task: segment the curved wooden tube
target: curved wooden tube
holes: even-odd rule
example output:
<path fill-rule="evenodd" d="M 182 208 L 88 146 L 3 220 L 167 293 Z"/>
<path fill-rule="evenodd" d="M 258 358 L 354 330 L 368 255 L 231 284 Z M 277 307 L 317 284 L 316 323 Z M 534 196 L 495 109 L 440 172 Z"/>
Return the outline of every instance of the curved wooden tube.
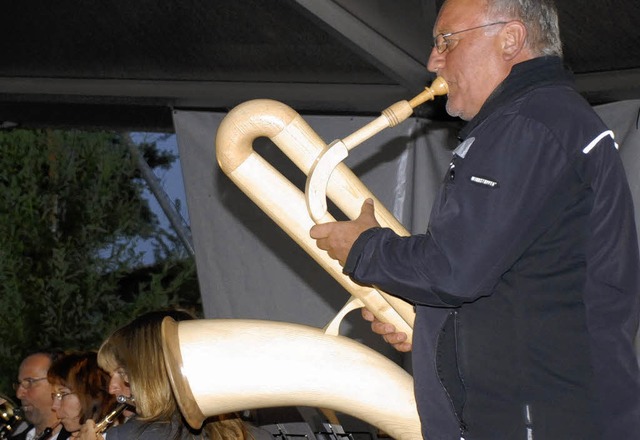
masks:
<path fill-rule="evenodd" d="M 412 376 L 384 356 L 348 337 L 328 335 L 316 328 L 295 324 L 270 321 L 227 319 L 184 321 L 178 323 L 166 317 L 162 325 L 164 355 L 172 386 L 184 417 L 192 427 L 199 428 L 206 417 L 247 409 L 298 405 L 326 408 L 349 414 L 383 430 L 396 440 L 417 440 L 422 438 L 413 390 Z"/>
<path fill-rule="evenodd" d="M 436 96 L 448 94 L 448 85 L 442 77 L 437 77 L 433 82 L 430 87 L 426 87 L 424 91 L 409 101 L 405 100 L 397 102 L 384 110 L 380 116 L 358 130 L 343 139 L 332 142 L 316 159 L 308 175 L 305 191 L 307 207 L 311 217 L 319 224 L 327 211 L 326 197 L 327 184 L 330 177 L 337 164 L 343 161 L 348 155 L 349 151 L 386 128 L 396 126 L 412 115 L 414 108 L 429 100 L 433 100 Z"/>
<path fill-rule="evenodd" d="M 415 315 L 412 305 L 376 289 L 355 284 L 349 277 L 343 274 L 339 263 L 320 250 L 309 236 L 309 230 L 315 223 L 308 213 L 304 193 L 295 186 L 257 153 L 252 146 L 254 140 L 259 137 L 269 137 L 306 175 L 326 145 L 296 111 L 280 102 L 271 100 L 254 100 L 238 105 L 223 119 L 216 136 L 216 151 L 218 163 L 224 172 L 273 220 L 352 295 L 375 314 L 380 320 L 394 324 L 397 329 L 406 333 L 410 341 Z M 390 227 L 400 235 L 409 235 L 407 231 L 352 172 L 341 162 L 332 173 L 327 186 L 327 196 L 351 219 L 356 218 L 365 199 L 372 198 L 375 202 L 377 219 L 382 226 Z M 326 327 L 336 334 L 339 323 L 333 322 Z M 322 221 L 334 221 L 333 217 L 327 213 Z"/>

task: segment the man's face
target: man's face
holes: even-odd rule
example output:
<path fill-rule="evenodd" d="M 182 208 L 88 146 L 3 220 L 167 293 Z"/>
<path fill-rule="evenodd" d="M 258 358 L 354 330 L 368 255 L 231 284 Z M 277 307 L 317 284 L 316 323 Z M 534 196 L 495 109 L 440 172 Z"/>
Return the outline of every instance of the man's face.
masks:
<path fill-rule="evenodd" d="M 447 104 L 447 111 L 450 115 L 460 117 L 465 120 L 470 120 L 477 114 L 487 98 L 508 73 L 500 57 L 499 41 L 497 37 L 503 26 L 498 24 L 471 30 L 447 37 L 448 48 L 440 54 L 434 46 L 431 52 L 427 67 L 431 71 L 436 73 L 447 81 L 449 88 Z M 452 33 L 498 21 L 484 16 L 484 3 L 476 0 L 447 0 L 442 7 L 434 28 L 434 35 Z"/>
<path fill-rule="evenodd" d="M 27 357 L 20 366 L 18 374 L 18 381 L 28 386 L 20 385 L 16 391 L 16 396 L 21 402 L 22 407 L 26 420 L 33 424 L 39 429 L 43 429 L 48 426 L 53 426 L 57 420 L 56 414 L 52 411 L 52 387 L 47 380 L 47 372 L 50 365 L 50 360 L 48 356 L 41 354 L 37 354 Z"/>

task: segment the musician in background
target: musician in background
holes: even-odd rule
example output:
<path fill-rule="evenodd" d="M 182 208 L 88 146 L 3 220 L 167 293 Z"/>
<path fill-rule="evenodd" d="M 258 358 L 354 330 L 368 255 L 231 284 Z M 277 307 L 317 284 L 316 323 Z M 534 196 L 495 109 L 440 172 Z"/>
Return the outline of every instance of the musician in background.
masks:
<path fill-rule="evenodd" d="M 104 418 L 116 405 L 115 397 L 108 393 L 109 375 L 98 366 L 97 355 L 95 351 L 69 353 L 57 359 L 51 366 L 47 374 L 47 378 L 54 388 L 50 398 L 54 401 L 52 407 L 66 430 L 72 433 L 79 432 L 81 426 L 89 419 L 99 420 Z"/>
<path fill-rule="evenodd" d="M 129 385 L 136 407 L 136 415 L 124 424 L 110 428 L 102 435 L 95 432 L 95 424 L 90 420 L 82 428 L 79 440 L 131 440 L 135 439 L 144 440 L 166 439 L 171 440 L 196 440 L 200 439 L 223 440 L 242 440 L 250 438 L 261 439 L 263 432 L 247 425 L 235 414 L 220 416 L 207 421 L 201 431 L 192 430 L 183 419 L 174 396 L 164 361 L 161 333 L 161 322 L 167 315 L 177 321 L 191 320 L 193 316 L 187 312 L 179 310 L 170 310 L 145 313 L 114 332 L 101 346 L 98 357 L 101 366 L 111 373 L 112 381 L 119 378 Z M 271 435 L 265 431 L 267 438 L 272 439 Z"/>
<path fill-rule="evenodd" d="M 403 238 L 377 224 L 372 201 L 365 202 L 357 220 L 316 225 L 309 231 L 319 247 L 344 266 L 344 272 L 360 284 L 375 285 L 416 305 L 416 317 L 413 341 L 406 341 L 386 325 L 374 322 L 374 330 L 405 350 L 412 346 L 416 398 L 425 439 L 510 440 L 614 440 L 640 438 L 640 378 L 634 347 L 639 315 L 640 267 L 632 198 L 613 135 L 578 93 L 563 66 L 557 12 L 551 0 L 445 0 L 436 20 L 428 69 L 443 77 L 449 85 L 447 113 L 469 121 L 460 134 L 461 139 L 432 210 L 427 232 Z"/>
<path fill-rule="evenodd" d="M 71 435 L 62 426 L 56 414 L 52 409 L 52 403 L 51 394 L 53 389 L 47 380 L 47 373 L 52 363 L 64 353 L 60 351 L 39 351 L 29 355 L 21 362 L 18 373 L 18 380 L 14 385 L 16 397 L 20 400 L 25 419 L 32 425 L 29 429 L 22 431 L 11 438 L 15 440 L 30 440 L 39 439 L 47 428 L 52 428 L 48 440 L 66 440 Z"/>

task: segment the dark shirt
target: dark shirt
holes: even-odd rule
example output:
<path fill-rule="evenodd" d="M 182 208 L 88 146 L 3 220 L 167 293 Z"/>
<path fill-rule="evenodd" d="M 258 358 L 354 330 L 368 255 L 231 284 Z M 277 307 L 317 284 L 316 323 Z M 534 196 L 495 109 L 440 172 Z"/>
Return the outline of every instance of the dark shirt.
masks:
<path fill-rule="evenodd" d="M 123 424 L 112 427 L 106 431 L 106 440 L 141 440 L 164 439 L 197 440 L 207 438 L 199 434 L 192 432 L 179 422 L 169 423 L 155 422 L 149 423 L 145 423 L 133 418 Z M 270 440 L 274 438 L 269 432 L 249 424 L 245 424 L 249 438 L 257 440 Z"/>
<path fill-rule="evenodd" d="M 34 427 L 30 426 L 26 429 L 22 430 L 15 435 L 9 438 L 12 440 L 25 440 L 28 434 Z M 58 434 L 55 440 L 66 440 L 71 437 L 71 433 L 62 428 Z M 49 437 L 47 440 L 52 439 Z M 36 436 L 36 440 L 38 440 L 37 438 Z"/>
<path fill-rule="evenodd" d="M 172 423 L 166 422 L 156 422 L 146 423 L 134 418 L 123 424 L 109 428 L 106 432 L 106 440 L 147 440 L 162 439 L 199 440 L 205 438 L 201 435 L 192 433 L 188 428 L 178 421 Z"/>

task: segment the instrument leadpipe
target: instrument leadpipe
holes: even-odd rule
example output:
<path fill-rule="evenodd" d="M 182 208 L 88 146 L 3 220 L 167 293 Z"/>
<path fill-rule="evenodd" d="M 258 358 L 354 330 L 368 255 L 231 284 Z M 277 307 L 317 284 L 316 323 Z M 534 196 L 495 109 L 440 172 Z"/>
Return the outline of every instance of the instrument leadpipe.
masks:
<path fill-rule="evenodd" d="M 122 395 L 118 395 L 116 399 L 118 403 L 113 410 L 109 413 L 100 421 L 96 423 L 95 428 L 96 433 L 103 433 L 116 419 L 119 415 L 127 409 L 135 408 L 135 404 L 133 398 Z"/>
<path fill-rule="evenodd" d="M 307 177 L 305 191 L 307 206 L 310 215 L 316 223 L 321 223 L 327 211 L 326 197 L 327 185 L 329 179 L 335 167 L 348 156 L 349 151 L 386 128 L 396 126 L 413 114 L 414 108 L 429 100 L 434 100 L 435 96 L 448 94 L 448 86 L 444 78 L 438 77 L 433 81 L 430 87 L 426 87 L 424 91 L 409 101 L 405 100 L 397 102 L 384 110 L 380 116 L 360 129 L 341 140 L 334 141 L 318 156 Z"/>

